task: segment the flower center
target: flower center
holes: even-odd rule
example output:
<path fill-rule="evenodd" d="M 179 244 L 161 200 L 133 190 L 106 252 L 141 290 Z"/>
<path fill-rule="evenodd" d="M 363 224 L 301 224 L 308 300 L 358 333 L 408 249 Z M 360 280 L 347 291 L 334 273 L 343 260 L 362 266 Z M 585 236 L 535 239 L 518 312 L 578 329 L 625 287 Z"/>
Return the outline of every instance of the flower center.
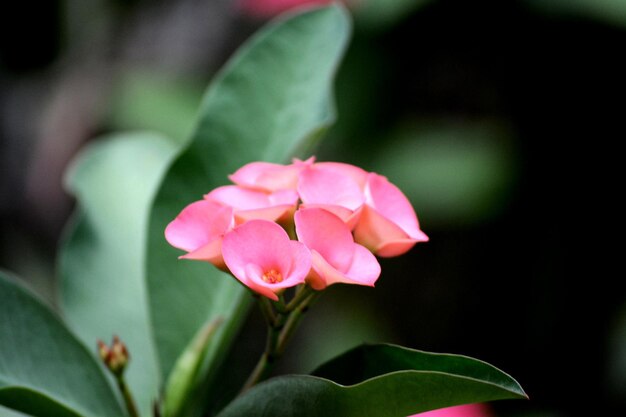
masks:
<path fill-rule="evenodd" d="M 262 277 L 263 281 L 264 281 L 271 284 L 278 283 L 282 282 L 283 280 L 282 274 L 274 269 L 270 269 L 270 270 L 264 273 Z"/>

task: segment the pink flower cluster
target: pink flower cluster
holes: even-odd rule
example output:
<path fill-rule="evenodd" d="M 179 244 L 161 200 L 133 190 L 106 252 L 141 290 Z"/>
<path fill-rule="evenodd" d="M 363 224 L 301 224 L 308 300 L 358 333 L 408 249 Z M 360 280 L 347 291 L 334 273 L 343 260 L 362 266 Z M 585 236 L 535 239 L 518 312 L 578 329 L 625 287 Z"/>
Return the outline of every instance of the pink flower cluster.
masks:
<path fill-rule="evenodd" d="M 305 161 L 295 160 L 290 165 L 256 162 L 245 165 L 229 177 L 236 184 L 219 187 L 205 195 L 203 200 L 188 205 L 166 228 L 165 236 L 170 245 L 188 252 L 180 258 L 207 261 L 230 273 L 250 289 L 273 300 L 286 288 L 306 283 L 316 290 L 320 290 L 331 284 L 343 283 L 373 286 L 380 274 L 380 266 L 375 256 L 390 257 L 403 254 L 418 242 L 428 241 L 428 237 L 420 230 L 417 217 L 409 201 L 399 189 L 384 177 L 349 164 L 329 162 L 316 163 L 311 158 Z"/>

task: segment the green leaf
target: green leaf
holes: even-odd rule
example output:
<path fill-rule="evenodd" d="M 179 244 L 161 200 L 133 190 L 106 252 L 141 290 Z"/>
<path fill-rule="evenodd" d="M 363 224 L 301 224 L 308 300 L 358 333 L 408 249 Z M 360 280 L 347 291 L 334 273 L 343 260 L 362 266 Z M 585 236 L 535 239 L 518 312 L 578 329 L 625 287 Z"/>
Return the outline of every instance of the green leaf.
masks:
<path fill-rule="evenodd" d="M 7 274 L 0 272 L 0 404 L 39 417 L 74 417 L 78 416 L 91 417 L 102 417 L 125 416 L 126 412 L 122 409 L 120 399 L 113 391 L 96 360 L 54 314 L 30 293 L 16 284 Z"/>
<path fill-rule="evenodd" d="M 28 415 L 16 411 L 11 409 L 0 406 L 0 417 L 24 417 Z"/>
<path fill-rule="evenodd" d="M 163 236 L 165 227 L 183 208 L 215 187 L 228 183 L 227 176 L 246 163 L 257 160 L 286 162 L 294 155 L 309 148 L 311 144 L 335 118 L 331 92 L 333 77 L 346 45 L 350 27 L 346 11 L 337 5 L 310 10 L 273 23 L 254 36 L 229 62 L 210 86 L 201 106 L 199 123 L 186 151 L 172 165 L 157 195 L 150 220 L 147 276 L 152 315 L 162 374 L 166 378 L 180 354 L 202 324 L 218 317 L 224 320 L 209 346 L 204 369 L 214 369 L 244 317 L 250 296 L 233 278 L 204 263 L 176 259 L 182 253 L 168 245 Z"/>
<path fill-rule="evenodd" d="M 211 321 L 201 328 L 185 350 L 178 359 L 169 377 L 164 390 L 164 403 L 162 413 L 164 417 L 175 417 L 180 415 L 181 409 L 185 406 L 185 402 L 192 392 L 194 383 L 207 351 L 207 346 L 216 330 L 220 324 L 220 320 L 216 319 Z"/>
<path fill-rule="evenodd" d="M 108 107 L 108 124 L 115 130 L 149 130 L 163 133 L 168 137 L 180 142 L 188 138 L 193 128 L 204 85 L 191 79 L 184 78 L 179 75 L 175 77 L 167 76 L 156 71 L 125 71 L 120 78 L 116 80 Z"/>
<path fill-rule="evenodd" d="M 324 365 L 314 372 L 314 376 L 288 376 L 271 379 L 253 388 L 230 404 L 218 417 L 244 416 L 251 417 L 326 417 L 331 409 L 333 417 L 404 417 L 408 415 L 461 404 L 513 398 L 526 398 L 526 394 L 515 380 L 496 368 L 484 362 L 464 356 L 429 353 L 391 345 L 364 345 L 346 353 Z"/>
<path fill-rule="evenodd" d="M 150 203 L 166 167 L 177 147 L 167 139 L 154 133 L 127 133 L 113 136 L 94 143 L 82 153 L 69 172 L 67 178 L 67 187 L 78 199 L 80 207 L 67 238 L 62 246 L 59 262 L 62 291 L 62 306 L 68 323 L 86 345 L 95 348 L 96 339 L 108 340 L 116 333 L 128 347 L 131 357 L 126 373 L 127 382 L 132 390 L 142 415 L 149 415 L 152 401 L 157 397 L 160 386 L 160 376 L 149 322 L 147 297 L 143 280 L 145 234 Z"/>

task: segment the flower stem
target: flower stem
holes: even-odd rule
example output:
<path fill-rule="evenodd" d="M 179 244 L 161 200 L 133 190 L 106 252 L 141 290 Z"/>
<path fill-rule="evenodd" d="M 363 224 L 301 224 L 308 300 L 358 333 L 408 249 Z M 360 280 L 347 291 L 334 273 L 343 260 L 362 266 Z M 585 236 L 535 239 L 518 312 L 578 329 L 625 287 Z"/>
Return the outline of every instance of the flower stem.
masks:
<path fill-rule="evenodd" d="M 279 326 L 277 322 L 276 325 L 269 325 L 265 350 L 259 359 L 254 369 L 248 378 L 240 392 L 244 392 L 262 380 L 266 378 L 269 373 L 276 358 L 275 355 L 276 348 L 278 341 L 282 324 Z"/>
<path fill-rule="evenodd" d="M 116 377 L 117 382 L 119 389 L 122 394 L 124 401 L 130 417 L 140 417 L 138 412 L 133 398 L 129 388 L 126 383 L 124 378 L 121 374 Z"/>
<path fill-rule="evenodd" d="M 263 297 L 259 298 L 259 305 L 268 324 L 268 329 L 266 347 L 255 367 L 242 388 L 241 393 L 246 391 L 268 376 L 276 360 L 280 358 L 284 352 L 287 344 L 293 335 L 303 315 L 308 309 L 312 302 L 317 299 L 320 293 L 312 290 L 307 287 L 302 287 L 285 308 L 283 300 L 280 301 L 280 305 L 284 308 L 276 312 L 272 310 L 272 305 L 267 298 Z M 278 303 L 273 303 L 275 309 Z"/>
<path fill-rule="evenodd" d="M 275 351 L 275 356 L 280 357 L 283 353 L 287 345 L 299 324 L 303 316 L 303 314 L 307 312 L 311 304 L 319 297 L 320 293 L 318 292 L 312 292 L 297 305 L 293 309 L 290 313 L 285 324 L 280 333 Z"/>

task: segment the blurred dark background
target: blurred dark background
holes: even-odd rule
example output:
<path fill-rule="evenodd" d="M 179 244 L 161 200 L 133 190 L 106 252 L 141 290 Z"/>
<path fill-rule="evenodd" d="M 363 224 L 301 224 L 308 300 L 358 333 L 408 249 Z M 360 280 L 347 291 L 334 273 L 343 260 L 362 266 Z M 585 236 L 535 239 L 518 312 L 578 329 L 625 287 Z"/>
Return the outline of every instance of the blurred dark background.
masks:
<path fill-rule="evenodd" d="M 408 194 L 431 241 L 398 258 L 381 260 L 384 272 L 375 289 L 332 287 L 311 313 L 281 371 L 308 371 L 321 361 L 363 341 L 386 341 L 426 350 L 467 354 L 488 361 L 516 377 L 532 400 L 494 403 L 497 416 L 549 416 L 626 415 L 626 294 L 621 288 L 611 241 L 617 240 L 620 150 L 624 135 L 626 4 L 623 0 L 527 0 L 523 1 L 365 0 L 352 4 L 356 32 L 337 79 L 338 122 L 317 151 L 318 159 L 350 162 L 385 175 Z M 122 129 L 151 129 L 182 138 L 192 129 L 196 106 L 209 79 L 237 46 L 266 20 L 224 0 L 51 0 L 16 4 L 0 20 L 0 267 L 16 271 L 53 304 L 55 299 L 54 259 L 57 241 L 74 204 L 61 187 L 63 171 L 77 150 L 96 135 Z M 250 318 L 237 353 L 256 352 L 262 349 L 263 333 L 255 333 L 255 318 Z"/>

